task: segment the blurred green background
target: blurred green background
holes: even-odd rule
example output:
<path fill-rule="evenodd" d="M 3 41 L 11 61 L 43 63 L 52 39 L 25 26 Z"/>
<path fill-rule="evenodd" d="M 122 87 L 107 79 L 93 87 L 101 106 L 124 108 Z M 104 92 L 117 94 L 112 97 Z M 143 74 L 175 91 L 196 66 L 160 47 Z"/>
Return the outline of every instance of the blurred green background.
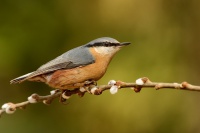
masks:
<path fill-rule="evenodd" d="M 88 42 L 98 37 L 107 36 L 115 38 L 119 41 L 125 41 L 132 42 L 132 44 L 122 49 L 115 57 L 111 63 L 106 74 L 97 84 L 105 84 L 112 79 L 133 82 L 138 78 L 145 76 L 149 77 L 152 81 L 161 82 L 178 82 L 187 81 L 193 84 L 200 85 L 200 11 L 200 1 L 196 0 L 89 0 L 85 1 L 77 0 L 70 1 L 64 0 L 0 0 L 0 103 L 1 105 L 7 102 L 20 102 L 26 100 L 27 97 L 33 93 L 37 93 L 41 95 L 49 94 L 51 88 L 42 83 L 26 82 L 22 84 L 10 85 L 9 81 L 14 78 L 32 71 L 36 69 L 41 65 L 70 49 Z M 157 132 L 168 133 L 199 133 L 200 131 L 200 93 L 196 92 L 174 90 L 168 89 L 156 91 L 153 89 L 144 89 L 139 93 L 135 93 L 129 89 L 123 89 L 115 95 L 111 95 L 108 91 L 99 96 L 86 94 L 82 99 L 75 95 L 69 100 L 69 104 L 65 106 L 60 103 L 56 100 L 49 106 L 41 104 L 42 103 L 29 106 L 24 110 L 18 110 L 14 115 L 3 115 L 0 121 L 0 132 L 5 133 L 21 133 L 26 132 L 30 133 L 41 132 L 55 133 L 53 132 L 88 133 L 109 133 L 113 132 L 118 133 L 128 133 L 132 132 L 143 133 L 153 133 Z"/>

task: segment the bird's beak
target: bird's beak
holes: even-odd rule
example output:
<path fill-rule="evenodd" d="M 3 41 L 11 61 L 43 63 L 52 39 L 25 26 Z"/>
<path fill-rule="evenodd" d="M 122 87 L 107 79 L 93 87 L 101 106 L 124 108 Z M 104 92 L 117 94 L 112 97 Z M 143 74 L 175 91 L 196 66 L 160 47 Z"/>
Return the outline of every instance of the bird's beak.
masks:
<path fill-rule="evenodd" d="M 119 44 L 121 45 L 119 46 L 126 46 L 132 43 L 128 42 L 123 42 Z"/>

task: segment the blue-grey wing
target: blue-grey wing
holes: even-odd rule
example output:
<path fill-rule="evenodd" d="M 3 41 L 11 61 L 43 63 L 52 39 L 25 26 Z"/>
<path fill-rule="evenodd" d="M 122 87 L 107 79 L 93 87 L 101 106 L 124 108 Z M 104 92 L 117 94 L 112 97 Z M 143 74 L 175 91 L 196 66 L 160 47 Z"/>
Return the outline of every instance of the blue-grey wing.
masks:
<path fill-rule="evenodd" d="M 44 74 L 50 73 L 57 70 L 64 69 L 71 69 L 77 67 L 83 66 L 94 63 L 95 61 L 94 57 L 92 56 L 87 48 L 79 47 L 76 48 L 71 50 L 65 53 L 51 61 L 50 61 L 47 63 L 38 68 L 37 70 L 30 74 L 27 78 L 29 78 Z"/>

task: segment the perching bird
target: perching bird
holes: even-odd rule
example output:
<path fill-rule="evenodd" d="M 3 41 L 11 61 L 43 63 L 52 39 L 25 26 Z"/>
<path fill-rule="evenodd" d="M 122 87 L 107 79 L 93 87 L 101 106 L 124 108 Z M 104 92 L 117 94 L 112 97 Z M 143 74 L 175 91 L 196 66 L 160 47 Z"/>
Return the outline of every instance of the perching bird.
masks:
<path fill-rule="evenodd" d="M 103 37 L 94 40 L 86 44 L 70 50 L 38 68 L 37 70 L 19 77 L 10 81 L 11 84 L 16 83 L 20 83 L 27 80 L 30 81 L 35 81 L 44 82 L 51 87 L 64 90 L 73 89 L 77 88 L 82 87 L 88 82 L 93 81 L 98 81 L 105 73 L 109 64 L 113 57 L 122 47 L 130 44 L 129 42 L 125 42 L 121 43 L 114 39 L 109 37 Z"/>

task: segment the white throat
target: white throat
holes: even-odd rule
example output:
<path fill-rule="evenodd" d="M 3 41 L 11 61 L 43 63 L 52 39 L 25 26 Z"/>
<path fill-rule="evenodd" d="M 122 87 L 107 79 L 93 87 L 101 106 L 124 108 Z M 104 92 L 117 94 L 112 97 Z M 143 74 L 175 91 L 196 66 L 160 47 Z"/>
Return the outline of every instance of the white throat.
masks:
<path fill-rule="evenodd" d="M 121 47 L 107 47 L 99 46 L 101 47 L 96 47 L 94 48 L 96 52 L 104 55 L 109 54 L 114 54 L 121 49 L 119 48 Z"/>

